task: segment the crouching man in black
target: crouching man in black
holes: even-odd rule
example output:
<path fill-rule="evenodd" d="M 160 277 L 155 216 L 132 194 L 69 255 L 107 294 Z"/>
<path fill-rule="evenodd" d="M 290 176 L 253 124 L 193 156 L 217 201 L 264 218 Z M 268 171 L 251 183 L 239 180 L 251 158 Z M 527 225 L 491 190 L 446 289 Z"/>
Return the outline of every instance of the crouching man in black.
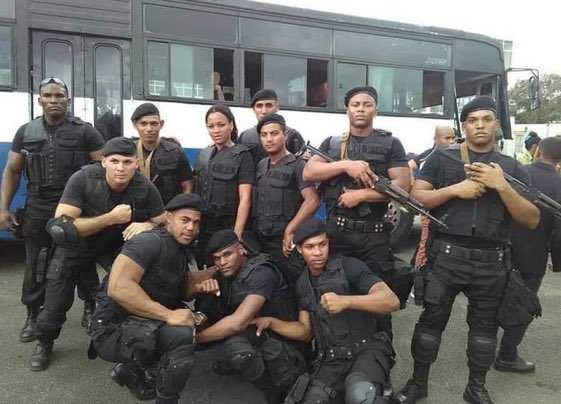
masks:
<path fill-rule="evenodd" d="M 298 321 L 289 322 L 270 317 L 262 317 L 255 320 L 258 332 L 268 329 L 289 339 L 309 341 L 313 336 L 315 342 L 316 358 L 313 364 L 313 373 L 300 376 L 284 402 L 288 404 L 304 403 L 325 404 L 334 402 L 338 394 L 344 392 L 346 404 L 371 404 L 384 402 L 382 387 L 387 380 L 394 362 L 394 353 L 390 339 L 384 331 L 380 331 L 378 315 L 390 313 L 399 309 L 399 300 L 389 287 L 361 261 L 355 258 L 339 256 L 329 257 L 329 243 L 324 224 L 316 219 L 310 219 L 299 227 L 294 236 L 294 241 L 308 268 L 299 278 L 296 291 L 300 309 Z"/>
<path fill-rule="evenodd" d="M 250 323 L 256 316 L 273 316 L 288 321 L 296 319 L 296 311 L 291 302 L 287 283 L 279 269 L 274 266 L 268 255 L 263 254 L 248 256 L 248 252 L 233 231 L 227 229 L 214 233 L 207 246 L 208 253 L 212 255 L 219 272 L 217 276 L 221 290 L 219 298 L 204 302 L 198 299 L 200 306 L 214 324 L 197 334 L 197 343 L 204 343 L 222 340 L 223 359 L 214 363 L 214 372 L 221 374 L 238 374 L 245 380 L 250 382 L 263 391 L 268 403 L 278 403 L 300 374 L 305 372 L 305 360 L 296 348 L 273 332 L 267 332 L 257 335 L 256 330 Z"/>
<path fill-rule="evenodd" d="M 98 307 L 94 315 L 92 342 L 89 352 L 90 358 L 95 358 L 96 354 L 105 360 L 118 363 L 112 369 L 111 376 L 117 383 L 127 386 L 138 399 L 152 399 L 157 395 L 156 403 L 176 403 L 193 367 L 194 357 L 195 328 L 200 322 L 201 315 L 183 307 L 182 299 L 197 293 L 218 293 L 218 283 L 211 278 L 212 270 L 188 273 L 187 262 L 190 254 L 189 247 L 198 235 L 200 219 L 201 200 L 197 194 L 179 194 L 166 205 L 166 225 L 137 235 L 124 245 L 98 295 Z"/>

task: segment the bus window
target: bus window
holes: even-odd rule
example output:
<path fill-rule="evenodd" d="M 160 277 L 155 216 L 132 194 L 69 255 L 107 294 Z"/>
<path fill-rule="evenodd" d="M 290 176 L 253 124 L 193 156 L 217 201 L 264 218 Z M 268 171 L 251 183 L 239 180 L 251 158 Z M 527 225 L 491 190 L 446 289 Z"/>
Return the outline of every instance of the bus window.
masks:
<path fill-rule="evenodd" d="M 285 56 L 246 52 L 244 64 L 245 70 L 245 78 L 244 101 L 250 104 L 251 97 L 262 88 L 273 88 L 277 93 L 281 105 L 291 107 L 303 107 L 307 106 L 322 107 L 327 106 L 327 80 L 328 62 L 323 60 L 301 58 Z"/>
<path fill-rule="evenodd" d="M 178 97 L 178 98 L 213 99 L 225 101 L 233 100 L 234 93 L 233 84 L 233 50 L 220 49 L 155 42 L 149 42 L 148 53 L 148 91 L 150 95 Z"/>
<path fill-rule="evenodd" d="M 12 28 L 5 26 L 0 26 L 0 86 L 4 86 L 8 87 L 13 85 L 13 76 L 12 72 L 13 68 L 12 40 Z"/>
<path fill-rule="evenodd" d="M 497 83 L 497 74 L 492 74 L 479 72 L 456 70 L 455 73 L 455 81 L 458 110 L 461 110 L 465 104 L 472 100 L 475 96 L 482 95 L 488 96 L 496 99 Z"/>
<path fill-rule="evenodd" d="M 73 64 L 72 45 L 66 42 L 54 41 L 47 41 L 43 46 L 43 61 L 44 65 L 43 72 L 43 78 L 50 77 L 57 77 L 63 80 L 67 84 L 70 99 L 72 97 L 73 87 Z"/>
<path fill-rule="evenodd" d="M 122 135 L 122 57 L 120 49 L 114 46 L 108 45 L 99 45 L 95 49 L 95 126 L 100 132 L 106 140 Z"/>
<path fill-rule="evenodd" d="M 350 88 L 367 84 L 376 88 L 379 94 L 378 107 L 379 112 L 409 114 L 443 114 L 444 90 L 444 72 L 415 69 L 394 68 L 370 65 L 371 66 L 343 63 L 337 65 L 337 105 L 338 109 L 344 109 L 344 95 Z"/>

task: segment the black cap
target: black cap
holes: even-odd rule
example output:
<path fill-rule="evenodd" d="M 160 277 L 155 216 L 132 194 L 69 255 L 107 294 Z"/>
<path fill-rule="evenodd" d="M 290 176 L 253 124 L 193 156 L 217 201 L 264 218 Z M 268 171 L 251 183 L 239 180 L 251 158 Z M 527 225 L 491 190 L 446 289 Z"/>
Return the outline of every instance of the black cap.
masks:
<path fill-rule="evenodd" d="M 300 244 L 306 240 L 310 238 L 321 234 L 326 233 L 326 227 L 324 223 L 316 218 L 311 218 L 301 224 L 294 234 L 293 239 L 294 244 Z"/>
<path fill-rule="evenodd" d="M 258 91 L 257 91 L 252 98 L 251 103 L 251 107 L 253 107 L 256 102 L 265 99 L 279 100 L 277 94 L 274 90 L 270 89 L 262 89 Z"/>
<path fill-rule="evenodd" d="M 107 141 L 102 149 L 102 155 L 105 157 L 110 155 L 117 154 L 125 156 L 137 156 L 137 147 L 133 140 L 129 138 L 123 137 L 117 137 L 111 139 Z"/>
<path fill-rule="evenodd" d="M 224 249 L 236 243 L 240 242 L 239 238 L 233 230 L 229 229 L 225 229 L 216 232 L 213 234 L 208 242 L 206 249 L 207 254 L 212 254 L 216 252 Z"/>
<path fill-rule="evenodd" d="M 345 107 L 348 107 L 349 102 L 351 98 L 355 95 L 360 93 L 364 93 L 369 94 L 373 98 L 377 105 L 378 103 L 378 95 L 377 91 L 374 87 L 368 86 L 360 86 L 358 87 L 354 87 L 347 91 L 344 98 L 344 103 Z"/>
<path fill-rule="evenodd" d="M 468 115 L 472 112 L 482 110 L 488 110 L 492 111 L 496 114 L 497 109 L 496 108 L 496 104 L 493 98 L 486 96 L 478 96 L 466 104 L 463 108 L 460 117 L 460 122 L 465 122 Z"/>
<path fill-rule="evenodd" d="M 526 149 L 529 150 L 533 145 L 537 144 L 542 140 L 536 132 L 530 131 L 526 136 L 524 139 L 524 144 Z"/>
<path fill-rule="evenodd" d="M 182 193 L 177 195 L 170 200 L 165 207 L 165 210 L 169 211 L 173 211 L 186 208 L 191 209 L 198 211 L 201 211 L 202 202 L 201 198 L 198 194 L 190 193 L 188 194 Z"/>
<path fill-rule="evenodd" d="M 160 116 L 159 110 L 158 109 L 154 104 L 150 103 L 143 103 L 136 108 L 131 117 L 131 121 L 135 122 L 136 121 L 144 116 L 151 115 L 155 115 Z"/>
<path fill-rule="evenodd" d="M 271 123 L 275 123 L 279 124 L 282 128 L 284 131 L 286 128 L 286 123 L 284 117 L 279 114 L 273 113 L 264 117 L 258 122 L 257 127 L 257 131 L 259 134 L 262 128 L 262 127 L 266 125 Z"/>

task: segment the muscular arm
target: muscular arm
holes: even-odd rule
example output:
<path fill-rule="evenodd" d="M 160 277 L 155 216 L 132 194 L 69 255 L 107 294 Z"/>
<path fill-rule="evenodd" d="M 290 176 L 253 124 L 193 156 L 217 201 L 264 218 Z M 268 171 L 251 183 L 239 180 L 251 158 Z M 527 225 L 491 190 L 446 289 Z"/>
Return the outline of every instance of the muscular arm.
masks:
<path fill-rule="evenodd" d="M 336 161 L 332 162 L 327 162 L 322 158 L 318 156 L 312 156 L 304 167 L 303 174 L 304 181 L 325 181 L 347 173 L 347 160 Z"/>
<path fill-rule="evenodd" d="M 366 311 L 379 314 L 387 314 L 399 310 L 400 306 L 399 300 L 392 290 L 389 288 L 385 282 L 378 282 L 373 285 L 367 295 L 359 295 L 347 296 L 349 300 L 349 309 L 354 310 Z"/>
<path fill-rule="evenodd" d="M 173 311 L 151 299 L 139 285 L 145 271 L 134 261 L 125 255 L 119 254 L 114 262 L 109 276 L 108 291 L 108 295 L 129 312 L 139 316 L 156 320 L 166 321 Z"/>
<path fill-rule="evenodd" d="M 258 328 L 258 332 L 260 335 L 261 330 L 267 328 L 280 335 L 286 338 L 299 341 L 308 342 L 313 338 L 312 330 L 309 312 L 302 310 L 299 313 L 299 317 L 297 321 L 285 321 L 272 317 L 264 317 L 256 319 L 255 323 Z"/>
<path fill-rule="evenodd" d="M 74 224 L 77 229 L 80 236 L 83 237 L 87 237 L 97 233 L 110 226 L 116 224 L 113 213 L 112 211 L 99 216 L 86 218 L 80 217 L 82 210 L 77 207 L 59 202 L 55 212 L 55 218 L 65 215 L 75 219 Z"/>
<path fill-rule="evenodd" d="M 187 282 L 185 284 L 185 295 L 187 299 L 201 292 L 199 285 L 206 280 L 213 278 L 217 270 L 217 267 L 211 267 L 211 268 L 194 272 L 189 272 L 186 275 Z"/>
<path fill-rule="evenodd" d="M 529 229 L 534 229 L 538 226 L 540 218 L 540 212 L 538 208 L 529 201 L 520 195 L 517 191 L 513 189 L 511 185 L 505 182 L 506 184 L 504 188 L 496 189 L 500 197 L 515 222 L 516 222 L 520 225 Z"/>
<path fill-rule="evenodd" d="M 432 184 L 424 180 L 416 179 L 411 190 L 411 196 L 416 199 L 428 209 L 432 209 L 442 205 L 452 199 L 456 197 L 454 185 L 437 189 L 434 189 Z"/>
<path fill-rule="evenodd" d="M 241 238 L 242 234 L 244 230 L 250 213 L 251 207 L 251 200 L 252 184 L 238 184 L 239 203 L 234 228 L 235 233 Z"/>
<path fill-rule="evenodd" d="M 246 297 L 233 314 L 225 317 L 210 327 L 204 330 L 197 335 L 197 342 L 205 343 L 224 339 L 230 336 L 244 331 L 260 310 L 266 301 L 264 297 L 256 294 L 251 294 Z"/>
<path fill-rule="evenodd" d="M 411 182 L 410 171 L 408 167 L 396 167 L 388 169 L 388 174 L 392 184 L 408 192 L 411 188 Z M 389 200 L 389 197 L 384 193 L 371 188 L 365 188 L 357 191 L 361 193 L 361 202 L 381 202 Z"/>
<path fill-rule="evenodd" d="M 318 193 L 314 186 L 305 188 L 300 191 L 303 198 L 303 202 L 296 214 L 293 218 L 288 224 L 285 230 L 285 234 L 293 234 L 300 225 L 306 220 L 312 217 L 318 208 L 320 204 L 320 198 Z"/>
<path fill-rule="evenodd" d="M 0 212 L 1 216 L 7 215 L 10 205 L 17 190 L 25 163 L 25 159 L 23 154 L 9 151 L 8 156 L 8 160 L 3 173 L 0 191 Z M 2 219 L 0 216 L 0 226 L 2 225 Z"/>

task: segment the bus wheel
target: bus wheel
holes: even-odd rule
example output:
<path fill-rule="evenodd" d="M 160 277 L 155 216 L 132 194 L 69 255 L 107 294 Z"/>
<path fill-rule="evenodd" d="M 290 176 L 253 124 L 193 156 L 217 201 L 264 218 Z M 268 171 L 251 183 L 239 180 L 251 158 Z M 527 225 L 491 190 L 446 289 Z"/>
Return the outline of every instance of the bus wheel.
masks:
<path fill-rule="evenodd" d="M 388 204 L 388 209 L 386 215 L 386 220 L 392 224 L 393 228 L 391 232 L 391 237 L 390 241 L 392 246 L 396 245 L 407 239 L 413 225 L 415 214 L 407 210 L 400 205 L 393 201 Z"/>

